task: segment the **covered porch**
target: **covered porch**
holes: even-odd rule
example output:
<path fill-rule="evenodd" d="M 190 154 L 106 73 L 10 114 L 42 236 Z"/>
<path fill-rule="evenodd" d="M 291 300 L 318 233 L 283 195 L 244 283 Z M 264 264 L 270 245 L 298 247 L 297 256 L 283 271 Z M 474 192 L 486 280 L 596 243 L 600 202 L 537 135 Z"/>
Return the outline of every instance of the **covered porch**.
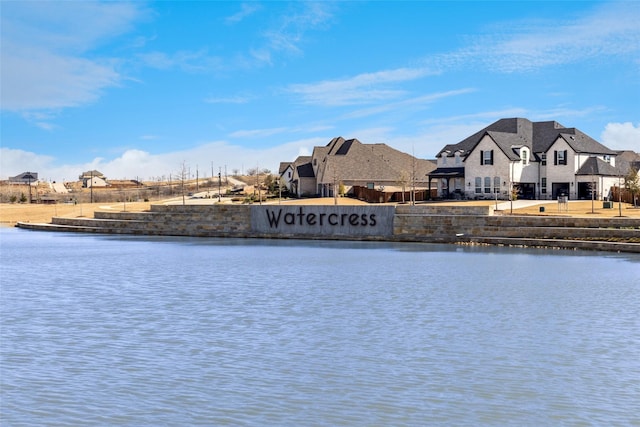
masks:
<path fill-rule="evenodd" d="M 465 179 L 464 167 L 452 167 L 444 168 L 440 167 L 428 174 L 429 182 L 429 188 L 431 188 L 431 182 L 433 179 L 438 180 L 438 197 L 446 199 L 455 198 L 464 198 L 464 177 Z M 457 181 L 460 185 L 455 185 Z"/>

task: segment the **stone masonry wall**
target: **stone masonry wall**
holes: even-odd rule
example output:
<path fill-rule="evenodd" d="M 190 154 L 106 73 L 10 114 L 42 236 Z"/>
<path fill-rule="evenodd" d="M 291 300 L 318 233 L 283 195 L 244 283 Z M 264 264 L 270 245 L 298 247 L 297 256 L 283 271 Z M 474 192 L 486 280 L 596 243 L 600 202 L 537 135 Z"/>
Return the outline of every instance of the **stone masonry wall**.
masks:
<path fill-rule="evenodd" d="M 393 229 L 391 234 L 365 236 L 334 235 L 318 236 L 268 234 L 252 230 L 251 205 L 152 205 L 150 212 L 96 212 L 95 218 L 54 218 L 51 224 L 19 223 L 22 228 L 122 234 L 190 236 L 199 237 L 258 237 L 281 238 L 320 238 L 425 242 L 462 243 L 483 243 L 507 245 L 570 247 L 577 248 L 640 252 L 640 243 L 607 243 L 607 239 L 627 239 L 640 240 L 640 219 L 624 218 L 603 219 L 544 216 L 493 216 L 491 208 L 427 206 L 398 206 L 393 217 Z M 312 212 L 314 208 L 306 207 L 304 212 Z M 377 212 L 375 207 L 371 207 L 371 212 Z M 601 240 L 596 242 L 584 240 Z"/>

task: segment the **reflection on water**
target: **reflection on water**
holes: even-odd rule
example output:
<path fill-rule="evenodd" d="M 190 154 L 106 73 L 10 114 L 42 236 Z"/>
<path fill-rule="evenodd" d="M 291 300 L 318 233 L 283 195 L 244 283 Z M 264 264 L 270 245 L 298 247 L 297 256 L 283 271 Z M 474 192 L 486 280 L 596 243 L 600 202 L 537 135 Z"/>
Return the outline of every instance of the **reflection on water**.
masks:
<path fill-rule="evenodd" d="M 298 241 L 78 235 L 2 229 L 0 233 L 1 268 L 1 409 L 3 425 L 405 425 L 443 424 L 484 425 L 632 424 L 640 421 L 635 409 L 640 398 L 640 330 L 637 312 L 640 300 L 640 256 L 629 254 L 361 242 Z"/>

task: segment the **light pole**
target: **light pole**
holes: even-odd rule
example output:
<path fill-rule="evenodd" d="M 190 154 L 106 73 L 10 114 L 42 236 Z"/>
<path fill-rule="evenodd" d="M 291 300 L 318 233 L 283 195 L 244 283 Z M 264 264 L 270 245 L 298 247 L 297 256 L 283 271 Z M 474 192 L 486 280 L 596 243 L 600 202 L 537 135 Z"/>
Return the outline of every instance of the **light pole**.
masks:
<path fill-rule="evenodd" d="M 27 172 L 28 185 L 29 191 L 29 202 L 31 205 L 32 201 L 31 184 L 31 179 L 32 175 L 31 172 Z"/>
<path fill-rule="evenodd" d="M 622 206 L 621 202 L 622 194 L 621 179 L 621 175 L 619 174 L 618 192 L 619 194 L 619 216 L 622 217 Z"/>
<path fill-rule="evenodd" d="M 90 175 L 91 179 L 90 184 L 91 182 L 90 191 L 90 202 L 93 203 L 93 170 L 91 170 Z"/>

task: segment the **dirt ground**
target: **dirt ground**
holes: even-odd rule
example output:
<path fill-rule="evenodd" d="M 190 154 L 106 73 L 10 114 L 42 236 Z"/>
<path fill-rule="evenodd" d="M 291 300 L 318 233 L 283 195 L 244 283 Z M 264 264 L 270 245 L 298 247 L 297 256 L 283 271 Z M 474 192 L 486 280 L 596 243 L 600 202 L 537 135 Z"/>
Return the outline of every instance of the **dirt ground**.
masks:
<path fill-rule="evenodd" d="M 40 204 L 0 204 L 0 226 L 13 226 L 17 222 L 34 222 L 49 223 L 54 216 L 61 217 L 93 217 L 95 211 L 127 212 L 138 212 L 150 210 L 151 202 L 134 202 L 128 203 L 103 204 L 105 203 L 61 204 L 48 205 Z M 640 218 L 640 208 L 634 208 L 629 204 L 623 203 L 621 208 L 617 202 L 613 202 L 613 208 L 604 209 L 602 201 L 594 201 L 592 213 L 592 201 L 570 201 L 565 208 L 560 209 L 557 202 L 549 201 L 531 206 L 513 210 L 513 215 L 569 216 L 606 218 L 619 217 L 621 212 L 623 217 Z M 280 202 L 284 204 L 321 205 L 333 205 L 337 201 L 332 198 L 293 199 Z M 427 202 L 439 205 L 465 205 L 469 206 L 488 205 L 494 205 L 493 201 L 463 201 L 459 202 Z M 338 198 L 337 205 L 361 205 L 366 203 L 355 199 L 347 198 Z M 507 215 L 511 214 L 510 209 L 497 212 L 499 214 Z M 540 212 L 540 207 L 544 207 L 544 212 Z M 270 204 L 279 203 L 273 200 Z"/>
<path fill-rule="evenodd" d="M 13 226 L 17 222 L 50 223 L 53 217 L 93 217 L 95 211 L 104 211 L 123 212 L 121 211 L 136 212 L 144 211 L 150 209 L 150 202 L 133 202 L 124 204 L 123 203 L 111 204 L 98 203 L 68 204 L 54 204 L 50 205 L 44 204 L 14 204 L 4 203 L 0 204 L 0 225 L 5 226 Z"/>

